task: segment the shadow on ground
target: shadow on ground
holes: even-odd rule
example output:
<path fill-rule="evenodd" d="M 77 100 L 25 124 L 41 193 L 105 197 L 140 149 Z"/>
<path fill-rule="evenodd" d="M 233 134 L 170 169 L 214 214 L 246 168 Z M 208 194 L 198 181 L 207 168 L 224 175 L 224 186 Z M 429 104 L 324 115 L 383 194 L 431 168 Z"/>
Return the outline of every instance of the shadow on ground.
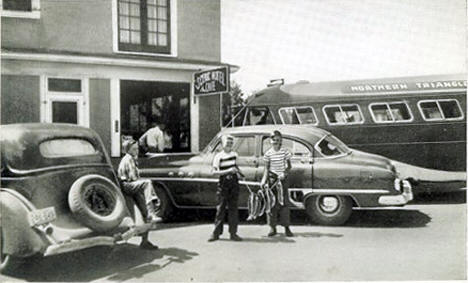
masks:
<path fill-rule="evenodd" d="M 417 210 L 399 209 L 383 209 L 370 210 L 354 210 L 345 226 L 348 227 L 363 227 L 386 228 L 411 228 L 424 227 L 431 221 L 431 217 Z"/>
<path fill-rule="evenodd" d="M 29 281 L 65 281 L 69 282 L 84 281 L 90 281 L 109 276 L 106 280 L 115 281 L 137 280 L 146 274 L 155 272 L 162 269 L 173 262 L 182 263 L 189 260 L 198 255 L 197 253 L 173 247 L 156 250 L 143 250 L 134 245 L 126 244 L 113 247 L 97 247 L 71 253 L 43 258 L 36 258 L 23 265 L 19 273 L 15 274 L 15 277 Z M 162 259 L 163 264 L 156 264 L 152 262 L 157 259 Z"/>
<path fill-rule="evenodd" d="M 414 195 L 414 200 L 411 201 L 410 204 L 428 204 L 426 205 L 433 204 L 459 204 L 466 203 L 466 199 L 467 191 L 458 191 L 456 192 L 452 192 L 444 193 L 436 192 L 432 193 L 428 192 L 424 193 L 419 193 Z"/>
<path fill-rule="evenodd" d="M 431 217 L 421 211 L 404 207 L 398 208 L 389 208 L 361 209 L 353 210 L 352 214 L 348 221 L 342 226 L 347 227 L 356 227 L 395 228 L 410 228 L 425 227 L 431 221 Z M 163 225 L 179 225 L 178 227 L 185 225 L 209 224 L 213 223 L 215 212 L 214 210 L 203 210 L 195 212 L 188 210 L 190 215 L 185 218 L 181 215 L 177 223 Z M 311 223 L 305 211 L 291 210 L 291 226 L 305 226 L 309 225 L 316 226 L 316 224 Z M 247 215 L 246 211 L 240 211 L 239 216 L 241 222 L 240 225 L 266 225 L 266 219 L 265 214 L 253 221 L 246 221 Z M 269 230 L 265 227 L 265 233 Z M 282 228 L 278 228 L 280 233 Z"/>

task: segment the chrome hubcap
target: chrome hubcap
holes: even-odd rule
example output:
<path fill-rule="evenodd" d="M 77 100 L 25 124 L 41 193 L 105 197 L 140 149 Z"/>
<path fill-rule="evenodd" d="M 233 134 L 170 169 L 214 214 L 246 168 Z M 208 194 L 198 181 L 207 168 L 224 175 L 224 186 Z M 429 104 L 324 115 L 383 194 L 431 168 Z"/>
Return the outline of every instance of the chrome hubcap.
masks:
<path fill-rule="evenodd" d="M 327 213 L 332 213 L 336 211 L 339 207 L 339 199 L 333 196 L 322 196 L 319 201 L 319 205 L 321 210 Z"/>
<path fill-rule="evenodd" d="M 84 194 L 84 198 L 87 205 L 91 210 L 97 214 L 102 216 L 106 216 L 111 214 L 116 204 L 116 202 L 114 198 L 106 189 L 99 185 L 94 185 L 94 184 L 87 187 Z"/>

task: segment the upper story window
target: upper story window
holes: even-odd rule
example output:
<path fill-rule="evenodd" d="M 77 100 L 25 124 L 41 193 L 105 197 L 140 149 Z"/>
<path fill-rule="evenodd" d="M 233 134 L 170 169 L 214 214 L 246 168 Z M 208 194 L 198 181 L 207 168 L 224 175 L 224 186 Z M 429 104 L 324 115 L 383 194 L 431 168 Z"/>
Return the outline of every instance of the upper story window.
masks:
<path fill-rule="evenodd" d="M 387 103 L 385 102 L 383 103 L 371 103 L 369 106 L 370 111 L 373 118 L 374 122 L 379 123 L 409 122 L 413 118 L 409 109 L 405 102 L 391 102 Z"/>
<path fill-rule="evenodd" d="M 355 104 L 343 104 L 341 105 L 328 105 L 324 106 L 323 111 L 327 120 L 329 124 L 334 125 L 362 124 L 364 121 L 362 113 L 359 107 L 359 105 Z"/>
<path fill-rule="evenodd" d="M 313 108 L 308 106 L 304 107 L 291 107 L 281 108 L 279 111 L 280 117 L 284 125 L 285 124 L 310 124 L 317 125 L 318 121 Z"/>
<path fill-rule="evenodd" d="M 441 99 L 437 100 L 423 100 L 418 102 L 418 106 L 424 119 L 424 120 L 431 121 L 454 120 L 459 120 L 463 119 L 463 113 L 459 104 L 457 100 L 453 99 Z"/>
<path fill-rule="evenodd" d="M 40 18 L 40 0 L 0 0 L 2 8 L 2 17 L 27 18 Z"/>
<path fill-rule="evenodd" d="M 170 4 L 170 0 L 118 0 L 118 47 L 119 51 L 126 51 L 169 54 L 171 50 Z"/>

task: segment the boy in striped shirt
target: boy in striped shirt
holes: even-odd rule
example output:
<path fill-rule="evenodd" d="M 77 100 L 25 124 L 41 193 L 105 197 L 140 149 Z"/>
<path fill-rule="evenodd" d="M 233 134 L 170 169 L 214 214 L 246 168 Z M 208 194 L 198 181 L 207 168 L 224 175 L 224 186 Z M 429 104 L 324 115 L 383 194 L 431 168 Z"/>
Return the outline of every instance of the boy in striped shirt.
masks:
<path fill-rule="evenodd" d="M 228 221 L 229 225 L 230 239 L 234 241 L 241 241 L 242 239 L 237 235 L 238 219 L 238 201 L 239 189 L 238 178 L 243 176 L 236 164 L 237 157 L 237 153 L 232 151 L 234 139 L 231 135 L 223 135 L 221 139 L 223 150 L 215 155 L 213 162 L 213 173 L 215 176 L 219 176 L 218 188 L 216 193 L 218 201 L 215 219 L 215 228 L 212 235 L 208 241 L 214 241 L 218 240 L 223 231 L 223 224 L 227 205 L 228 211 Z"/>
<path fill-rule="evenodd" d="M 276 226 L 278 221 L 278 215 L 280 224 L 285 227 L 285 234 L 288 238 L 294 236 L 289 227 L 290 223 L 290 216 L 288 191 L 289 185 L 288 178 L 288 174 L 291 168 L 291 161 L 292 153 L 287 149 L 281 147 L 282 143 L 282 134 L 276 130 L 270 135 L 271 140 L 270 140 L 272 147 L 264 154 L 265 168 L 263 177 L 261 181 L 261 186 L 264 187 L 267 182 L 270 188 L 278 178 L 282 184 L 282 191 L 278 189 L 278 185 L 272 188 L 277 199 L 274 206 L 271 210 L 271 212 L 267 214 L 267 222 L 270 227 L 269 238 L 277 234 Z M 281 204 L 281 199 L 283 200 Z"/>

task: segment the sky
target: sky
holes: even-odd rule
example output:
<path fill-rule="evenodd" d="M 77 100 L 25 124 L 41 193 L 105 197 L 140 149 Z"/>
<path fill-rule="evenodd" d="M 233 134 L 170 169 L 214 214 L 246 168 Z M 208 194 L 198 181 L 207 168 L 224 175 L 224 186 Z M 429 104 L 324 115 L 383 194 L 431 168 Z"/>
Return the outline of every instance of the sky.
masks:
<path fill-rule="evenodd" d="M 231 79 L 239 83 L 243 92 L 248 95 L 265 87 L 270 80 L 283 78 L 287 84 L 302 80 L 315 81 L 333 81 L 340 80 L 459 73 L 466 73 L 466 0 L 254 0 L 221 0 L 221 61 L 239 66 L 239 70 L 231 75 Z"/>

